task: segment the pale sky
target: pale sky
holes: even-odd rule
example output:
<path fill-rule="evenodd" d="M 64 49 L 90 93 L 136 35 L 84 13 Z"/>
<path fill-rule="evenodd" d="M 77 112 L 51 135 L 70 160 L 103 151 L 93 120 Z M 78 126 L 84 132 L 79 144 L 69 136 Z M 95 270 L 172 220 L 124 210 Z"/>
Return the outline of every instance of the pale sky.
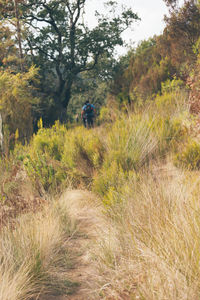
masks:
<path fill-rule="evenodd" d="M 128 30 L 122 35 L 127 42 L 131 42 L 131 46 L 136 46 L 139 42 L 150 37 L 152 37 L 156 34 L 157 35 L 162 34 L 165 24 L 163 20 L 165 14 L 168 14 L 168 9 L 165 4 L 163 0 L 117 0 L 119 6 L 124 5 L 132 8 L 133 12 L 137 13 L 141 20 L 133 25 L 133 30 Z M 93 23 L 94 19 L 93 12 L 96 10 L 103 12 L 104 10 L 103 4 L 105 0 L 88 0 L 88 9 L 87 13 L 88 17 L 88 23 Z M 120 54 L 126 53 L 126 49 L 118 49 Z M 182 4 L 184 0 L 179 0 L 180 4 Z"/>

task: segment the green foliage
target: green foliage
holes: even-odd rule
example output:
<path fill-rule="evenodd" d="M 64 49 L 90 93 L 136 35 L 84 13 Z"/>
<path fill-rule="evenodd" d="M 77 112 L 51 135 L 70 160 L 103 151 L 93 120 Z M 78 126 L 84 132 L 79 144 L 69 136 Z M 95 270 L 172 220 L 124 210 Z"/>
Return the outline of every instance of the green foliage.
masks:
<path fill-rule="evenodd" d="M 126 189 L 126 187 L 127 183 L 130 177 L 133 178 L 137 178 L 136 172 L 132 171 L 127 172 L 122 169 L 122 167 L 116 162 L 118 161 L 113 160 L 113 162 L 109 168 L 105 166 L 101 169 L 99 173 L 94 177 L 93 186 L 93 190 L 101 196 L 102 198 L 103 203 L 107 209 L 113 208 L 113 210 L 116 205 L 120 205 L 122 202 L 122 198 L 118 196 Z"/>
<path fill-rule="evenodd" d="M 184 142 L 184 141 L 187 137 L 188 133 L 188 129 L 187 128 L 184 124 L 181 119 L 177 118 L 172 118 L 168 117 L 164 118 L 160 117 L 155 119 L 151 126 L 154 132 L 155 132 L 159 142 L 159 152 L 161 156 L 170 150 L 174 150 L 178 147 L 179 143 Z"/>
<path fill-rule="evenodd" d="M 169 117 L 173 115 L 180 116 L 178 115 L 184 114 L 189 112 L 188 98 L 188 94 L 184 91 L 176 91 L 178 92 L 173 92 L 161 94 L 162 95 L 157 95 L 155 99 L 155 108 L 158 114 L 163 117 Z"/>
<path fill-rule="evenodd" d="M 109 192 L 109 190 L 113 190 L 118 191 L 125 183 L 129 173 L 125 173 L 122 168 L 116 161 L 114 161 L 108 169 L 105 165 L 100 172 L 94 179 L 93 187 L 94 191 L 104 197 L 105 195 L 106 197 Z"/>
<path fill-rule="evenodd" d="M 112 115 L 111 111 L 109 107 L 103 106 L 100 110 L 99 121 L 102 123 L 111 122 L 112 120 Z"/>
<path fill-rule="evenodd" d="M 24 159 L 24 164 L 26 172 L 33 184 L 37 191 L 42 195 L 45 193 L 54 193 L 58 191 L 58 188 L 62 181 L 66 179 L 67 177 L 66 171 L 62 166 L 61 164 L 55 164 L 47 155 L 43 155 L 36 153 L 32 159 L 29 155 Z"/>
<path fill-rule="evenodd" d="M 107 159 L 106 163 L 108 168 L 114 160 L 121 166 L 124 171 L 135 170 L 139 169 L 143 165 L 147 162 L 150 156 L 156 151 L 157 145 L 157 141 L 149 125 L 149 120 L 138 116 L 134 116 L 129 119 L 123 119 L 115 122 L 111 130 L 108 134 L 108 143 L 107 141 L 108 153 Z"/>
<path fill-rule="evenodd" d="M 0 66 L 9 66 L 13 64 L 13 62 L 16 63 L 17 59 L 17 50 L 15 46 L 15 42 L 13 38 L 13 33 L 11 29 L 8 25 L 1 21 L 0 22 Z M 2 7 L 0 10 L 1 11 Z"/>
<path fill-rule="evenodd" d="M 123 6 L 116 11 L 116 3 L 112 2 L 107 2 L 105 6 L 106 16 L 99 13 L 95 13 L 96 25 L 94 28 L 90 28 L 85 17 L 85 9 L 88 1 L 73 1 L 61 2 L 54 0 L 45 4 L 37 1 L 28 0 L 26 4 L 20 1 L 19 6 L 22 9 L 23 19 L 28 19 L 26 35 L 30 42 L 27 46 L 31 52 L 34 47 L 34 55 L 33 59 L 34 63 L 40 66 L 40 72 L 42 79 L 42 91 L 54 99 L 54 109 L 53 117 L 62 119 L 63 110 L 66 110 L 70 101 L 73 85 L 82 72 L 94 70 L 98 63 L 102 73 L 106 63 L 101 66 L 104 57 L 109 57 L 108 61 L 112 66 L 113 49 L 119 45 L 123 45 L 122 33 L 133 24 L 134 21 L 139 19 L 137 15 Z M 91 78 L 83 78 L 83 88 L 89 86 L 88 81 L 92 80 L 95 86 L 96 76 L 90 72 Z M 96 85 L 104 92 L 108 89 L 104 84 Z M 99 91 L 98 100 L 103 98 Z M 34 22 L 38 23 L 37 30 Z M 85 94 L 83 98 L 88 97 Z"/>
<path fill-rule="evenodd" d="M 154 100 L 156 112 L 160 115 L 164 117 L 169 117 L 173 115 L 178 115 L 183 113 L 188 112 L 188 93 L 186 88 L 182 80 L 178 80 L 176 78 L 172 80 L 168 80 L 162 83 L 161 93 L 160 93 L 156 95 Z"/>
<path fill-rule="evenodd" d="M 184 168 L 191 170 L 196 170 L 200 169 L 200 144 L 196 141 L 191 139 L 185 147 L 184 150 L 179 153 L 175 156 L 175 164 Z"/>
<path fill-rule="evenodd" d="M 64 125 L 60 125 L 57 121 L 53 127 L 49 129 L 41 128 L 37 133 L 37 135 L 34 135 L 32 142 L 31 152 L 39 153 L 43 154 L 48 153 L 49 156 L 54 159 L 60 161 L 63 153 L 65 139 L 66 129 Z"/>
<path fill-rule="evenodd" d="M 46 129 L 41 127 L 36 135 L 34 135 L 30 145 L 28 149 L 28 154 L 24 156 L 23 162 L 28 175 L 33 183 L 38 192 L 42 194 L 45 192 L 52 193 L 56 191 L 67 178 L 69 179 L 70 175 L 65 171 L 67 171 L 66 166 L 61 163 L 62 154 L 64 149 L 65 135 L 67 131 L 64 125 L 60 125 L 58 121 L 52 128 Z"/>
<path fill-rule="evenodd" d="M 172 80 L 169 79 L 164 82 L 161 83 L 161 90 L 162 94 L 170 93 L 179 91 L 179 90 L 185 86 L 183 80 L 179 79 L 177 79 L 176 77 Z"/>
<path fill-rule="evenodd" d="M 8 128 L 10 135 L 15 134 L 16 130 L 18 130 L 20 139 L 22 141 L 29 139 L 32 133 L 33 127 L 31 112 L 31 105 L 37 102 L 37 98 L 33 96 L 33 90 L 30 82 L 35 82 L 39 71 L 35 67 L 31 67 L 27 72 L 14 74 L 10 71 L 0 71 L 0 109 L 2 114 L 3 122 Z"/>
<path fill-rule="evenodd" d="M 78 128 L 71 131 L 66 136 L 63 155 L 62 160 L 68 167 L 73 169 L 75 168 L 79 171 L 86 176 L 91 176 L 94 170 L 99 168 L 102 164 L 105 150 L 104 145 L 99 137 L 96 132 L 90 131 L 82 127 L 82 128 L 78 127 Z"/>
<path fill-rule="evenodd" d="M 49 193 L 54 193 L 62 188 L 63 184 L 72 184 L 76 186 L 81 183 L 87 182 L 92 180 L 93 173 L 102 165 L 105 151 L 104 145 L 100 138 L 97 134 L 82 127 L 78 127 L 72 130 L 68 130 L 58 122 L 50 129 L 41 128 L 36 135 L 34 135 L 30 145 L 28 148 L 28 154 L 23 154 L 16 150 L 16 155 L 23 159 L 25 169 L 29 177 L 36 189 L 40 194 Z"/>

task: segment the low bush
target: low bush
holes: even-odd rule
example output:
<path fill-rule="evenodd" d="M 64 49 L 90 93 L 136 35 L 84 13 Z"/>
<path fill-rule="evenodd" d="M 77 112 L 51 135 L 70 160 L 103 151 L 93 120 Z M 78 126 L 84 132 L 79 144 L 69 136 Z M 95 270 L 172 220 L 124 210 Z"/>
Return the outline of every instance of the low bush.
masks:
<path fill-rule="evenodd" d="M 45 193 L 54 194 L 57 192 L 59 192 L 59 188 L 63 181 L 69 179 L 69 174 L 67 173 L 67 169 L 59 162 L 52 160 L 47 154 L 43 154 L 35 153 L 36 154 L 32 157 L 28 154 L 24 160 L 24 166 L 27 173 L 34 187 L 39 193 L 42 197 Z"/>
<path fill-rule="evenodd" d="M 65 136 L 67 131 L 65 127 L 58 122 L 56 122 L 54 126 L 51 128 L 40 128 L 36 135 L 34 135 L 31 143 L 30 152 L 32 156 L 36 153 L 41 154 L 47 153 L 52 159 L 59 160 L 60 162 L 62 155 L 64 146 Z"/>
<path fill-rule="evenodd" d="M 107 143 L 107 158 L 105 162 L 105 166 L 109 167 L 115 160 L 119 166 L 121 166 L 124 171 L 137 170 L 141 167 L 148 162 L 149 158 L 156 152 L 157 148 L 157 140 L 149 124 L 149 120 L 145 118 L 139 116 L 135 116 L 128 119 L 122 119 L 115 122 L 112 128 L 108 134 Z"/>
<path fill-rule="evenodd" d="M 110 107 L 102 107 L 100 111 L 99 120 L 101 123 L 110 122 L 112 121 L 112 114 L 109 108 Z"/>
<path fill-rule="evenodd" d="M 68 168 L 61 161 L 63 153 L 65 140 L 65 136 L 67 133 L 67 129 L 57 121 L 54 126 L 46 129 L 41 126 L 37 134 L 33 136 L 32 140 L 30 144 L 27 148 L 26 154 L 20 155 L 23 161 L 24 167 L 33 185 L 36 190 L 40 195 L 44 195 L 45 193 L 54 194 L 60 191 L 62 185 L 66 180 L 69 185 L 71 175 L 69 171 L 68 173 Z M 15 150 L 15 156 L 19 152 Z"/>
<path fill-rule="evenodd" d="M 62 158 L 62 162 L 66 164 L 69 168 L 75 170 L 88 177 L 92 177 L 94 170 L 100 168 L 103 162 L 105 150 L 104 144 L 101 139 L 97 132 L 98 131 L 93 131 L 78 127 L 78 128 L 73 131 L 69 132 L 69 133 L 66 137 L 64 146 L 64 150 Z"/>
<path fill-rule="evenodd" d="M 110 205 L 114 204 L 110 197 L 107 196 L 116 191 L 121 191 L 121 189 L 126 183 L 126 181 L 128 177 L 128 172 L 124 172 L 121 166 L 119 166 L 117 162 L 113 160 L 113 162 L 109 168 L 105 167 L 103 167 L 99 173 L 94 177 L 93 186 L 93 190 L 101 196 L 103 197 L 103 201 L 105 205 Z"/>
<path fill-rule="evenodd" d="M 161 157 L 171 150 L 175 150 L 175 152 L 179 145 L 179 144 L 184 142 L 187 138 L 188 134 L 188 128 L 184 123 L 181 118 L 168 118 L 170 117 L 164 118 L 162 118 L 158 117 L 160 118 L 155 118 L 151 125 L 151 127 L 153 131 L 156 135 L 158 140 L 158 144 L 159 154 Z"/>
<path fill-rule="evenodd" d="M 155 104 L 155 108 L 159 115 L 165 117 L 176 116 L 183 112 L 184 111 L 189 111 L 188 97 L 188 93 L 184 85 L 183 81 L 175 79 L 171 81 L 169 80 L 165 81 L 167 82 L 162 83 L 162 87 L 161 94 L 156 95 L 154 102 Z"/>
<path fill-rule="evenodd" d="M 176 155 L 174 160 L 176 165 L 190 170 L 196 170 L 200 169 L 200 144 L 196 141 L 194 140 L 190 140 L 183 150 Z"/>

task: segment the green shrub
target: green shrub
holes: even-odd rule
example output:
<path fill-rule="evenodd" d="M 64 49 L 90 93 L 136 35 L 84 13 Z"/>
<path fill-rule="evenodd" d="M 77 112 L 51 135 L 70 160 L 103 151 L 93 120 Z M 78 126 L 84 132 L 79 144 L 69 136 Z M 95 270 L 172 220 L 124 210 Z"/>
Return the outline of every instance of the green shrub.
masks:
<path fill-rule="evenodd" d="M 99 120 L 99 121 L 103 123 L 112 121 L 111 113 L 109 107 L 102 107 L 100 111 Z"/>
<path fill-rule="evenodd" d="M 109 168 L 105 167 L 103 167 L 99 174 L 94 177 L 93 187 L 94 191 L 98 193 L 99 195 L 104 196 L 108 193 L 109 189 L 112 189 L 119 190 L 120 188 L 125 182 L 127 178 L 128 175 L 129 174 L 124 172 L 121 166 L 120 167 L 116 161 L 113 161 L 113 162 Z"/>
<path fill-rule="evenodd" d="M 161 83 L 161 89 L 163 94 L 166 93 L 170 93 L 174 92 L 174 93 L 179 91 L 184 88 L 185 84 L 184 83 L 181 79 L 177 79 L 176 77 L 172 80 L 169 79 L 164 82 Z"/>
<path fill-rule="evenodd" d="M 82 173 L 83 175 L 88 176 L 92 176 L 93 171 L 98 168 L 102 165 L 104 156 L 105 150 L 104 144 L 101 139 L 98 135 L 96 131 L 88 130 L 82 127 L 79 127 L 71 131 L 70 130 L 66 136 L 64 147 L 64 150 L 62 160 L 70 169 L 75 169 Z"/>
<path fill-rule="evenodd" d="M 67 131 L 64 125 L 60 125 L 57 121 L 53 127 L 48 129 L 42 128 L 40 128 L 37 134 L 38 135 L 34 135 L 31 145 L 31 149 L 30 152 L 34 154 L 35 153 L 42 153 L 40 154 L 47 153 L 52 158 L 56 160 L 61 160 L 62 155 L 64 146 L 65 136 L 65 135 Z"/>
<path fill-rule="evenodd" d="M 182 120 L 178 118 L 174 118 L 172 119 L 168 117 L 166 118 L 158 118 L 153 121 L 151 125 L 152 130 L 154 131 L 157 137 L 159 142 L 158 141 L 159 152 L 161 156 L 165 154 L 166 152 L 170 150 L 174 150 L 178 147 L 179 143 L 184 141 L 187 137 L 188 133 L 188 127 L 183 124 Z"/>
<path fill-rule="evenodd" d="M 56 122 L 54 126 L 51 128 L 46 129 L 41 126 L 37 134 L 33 136 L 32 140 L 27 150 L 27 154 L 22 156 L 24 164 L 25 169 L 36 190 L 41 194 L 48 193 L 53 193 L 57 192 L 60 188 L 63 182 L 71 178 L 71 174 L 67 173 L 68 169 L 61 161 L 63 153 L 65 138 L 67 131 L 65 127 L 58 122 Z M 16 150 L 16 153 L 20 152 Z"/>
<path fill-rule="evenodd" d="M 113 162 L 109 168 L 105 167 L 103 167 L 99 173 L 94 177 L 93 186 L 93 190 L 97 193 L 102 197 L 103 204 L 108 208 L 113 207 L 120 204 L 122 200 L 119 196 L 123 193 L 123 190 L 127 188 L 126 187 L 128 181 L 130 177 L 132 177 L 136 178 L 136 173 L 133 171 L 125 172 L 122 168 L 116 161 L 113 161 Z"/>
<path fill-rule="evenodd" d="M 41 194 L 43 194 L 47 192 L 49 193 L 53 193 L 57 192 L 58 188 L 61 184 L 62 182 L 68 178 L 68 175 L 64 166 L 63 167 L 61 163 L 56 163 L 46 155 L 37 153 L 35 155 L 31 157 L 29 154 L 24 160 L 24 166 L 27 173 L 27 174 L 32 182 L 37 191 Z"/>
<path fill-rule="evenodd" d="M 155 102 L 155 108 L 158 114 L 162 116 L 169 117 L 174 115 L 178 115 L 184 111 L 189 111 L 188 100 L 188 95 L 186 91 L 184 90 L 177 89 L 176 91 L 171 90 L 167 90 L 167 87 L 166 90 L 164 90 L 163 94 L 159 95 L 157 95 L 154 102 Z"/>
<path fill-rule="evenodd" d="M 157 141 L 155 136 L 149 124 L 149 120 L 138 116 L 130 117 L 130 119 L 123 119 L 116 122 L 113 126 L 111 130 L 108 134 L 108 139 L 107 143 L 108 153 L 106 162 L 108 167 L 115 161 L 121 166 L 124 171 L 137 170 L 148 161 L 150 156 L 156 151 L 157 147 Z"/>
<path fill-rule="evenodd" d="M 192 170 L 195 170 L 200 169 L 200 144 L 197 142 L 191 139 L 183 151 L 175 156 L 175 163 L 178 167 L 179 166 Z"/>

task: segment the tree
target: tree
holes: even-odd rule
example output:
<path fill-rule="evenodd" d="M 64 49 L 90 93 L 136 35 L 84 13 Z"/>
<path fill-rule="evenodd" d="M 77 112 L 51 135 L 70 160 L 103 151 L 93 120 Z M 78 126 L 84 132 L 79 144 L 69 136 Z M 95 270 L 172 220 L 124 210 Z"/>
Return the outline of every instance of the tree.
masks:
<path fill-rule="evenodd" d="M 196 59 L 196 55 L 193 48 L 198 39 L 200 35 L 200 8 L 197 4 L 197 0 L 188 0 L 184 3 L 183 7 L 175 9 L 170 11 L 170 16 L 165 18 L 166 23 L 166 27 L 164 31 L 165 38 L 170 46 L 170 57 L 173 63 L 176 67 L 182 65 L 183 79 L 185 79 L 189 74 L 191 66 L 195 63 Z"/>
<path fill-rule="evenodd" d="M 0 113 L 2 117 L 3 125 L 6 125 L 9 131 L 9 134 L 12 135 L 17 131 L 19 135 L 20 141 L 25 141 L 29 139 L 33 131 L 33 125 L 32 118 L 31 105 L 37 101 L 36 97 L 33 96 L 33 90 L 32 85 L 33 81 L 37 80 L 38 72 L 36 68 L 32 67 L 26 72 L 14 74 L 11 70 L 0 70 Z"/>
<path fill-rule="evenodd" d="M 166 4 L 168 6 L 174 8 L 176 7 L 178 0 L 163 0 Z"/>
<path fill-rule="evenodd" d="M 28 28 L 26 51 L 32 59 L 32 62 L 40 66 L 43 87 L 43 91 L 52 95 L 59 115 L 57 116 L 61 119 L 63 118 L 62 113 L 66 111 L 70 100 L 72 87 L 77 75 L 83 72 L 92 70 L 97 65 L 100 58 L 106 54 L 112 58 L 114 50 L 116 45 L 123 45 L 123 41 L 121 35 L 134 21 L 139 19 L 138 16 L 129 9 L 123 9 L 120 15 L 116 15 L 116 1 L 109 1 L 106 5 L 108 16 L 102 15 L 96 12 L 97 25 L 91 29 L 86 22 L 84 12 L 87 0 L 52 0 L 48 1 L 36 0 L 27 0 L 25 3 L 21 2 L 20 7 L 23 11 L 23 18 Z M 107 17 L 109 16 L 113 13 L 113 18 Z"/>
<path fill-rule="evenodd" d="M 118 63 L 117 58 L 112 58 L 104 54 L 99 60 L 98 64 L 94 68 L 94 69 L 90 71 L 86 71 L 78 75 L 73 85 L 72 89 L 72 93 L 71 100 L 68 106 L 67 114 L 69 119 L 73 119 L 73 115 L 74 115 L 80 112 L 80 108 L 86 100 L 90 100 L 94 104 L 98 114 L 98 112 L 101 106 L 105 104 L 108 92 L 110 91 L 111 83 L 115 74 Z"/>
<path fill-rule="evenodd" d="M 14 42 L 12 39 L 12 33 L 8 26 L 7 26 L 1 22 L 0 23 L 0 67 L 4 66 L 11 58 L 12 57 L 16 54 Z"/>
<path fill-rule="evenodd" d="M 0 0 L 0 13 L 1 27 L 5 29 L 6 27 L 6 31 L 10 34 L 9 39 L 10 39 L 12 34 L 12 43 L 16 42 L 17 46 L 13 47 L 18 51 L 15 51 L 15 60 L 20 67 L 20 70 L 23 71 L 23 61 L 22 40 L 21 19 L 20 21 L 21 14 L 21 10 L 19 9 L 19 5 L 22 0 Z M 9 26 L 8 24 L 9 21 Z M 8 33 L 7 36 L 8 38 Z"/>

